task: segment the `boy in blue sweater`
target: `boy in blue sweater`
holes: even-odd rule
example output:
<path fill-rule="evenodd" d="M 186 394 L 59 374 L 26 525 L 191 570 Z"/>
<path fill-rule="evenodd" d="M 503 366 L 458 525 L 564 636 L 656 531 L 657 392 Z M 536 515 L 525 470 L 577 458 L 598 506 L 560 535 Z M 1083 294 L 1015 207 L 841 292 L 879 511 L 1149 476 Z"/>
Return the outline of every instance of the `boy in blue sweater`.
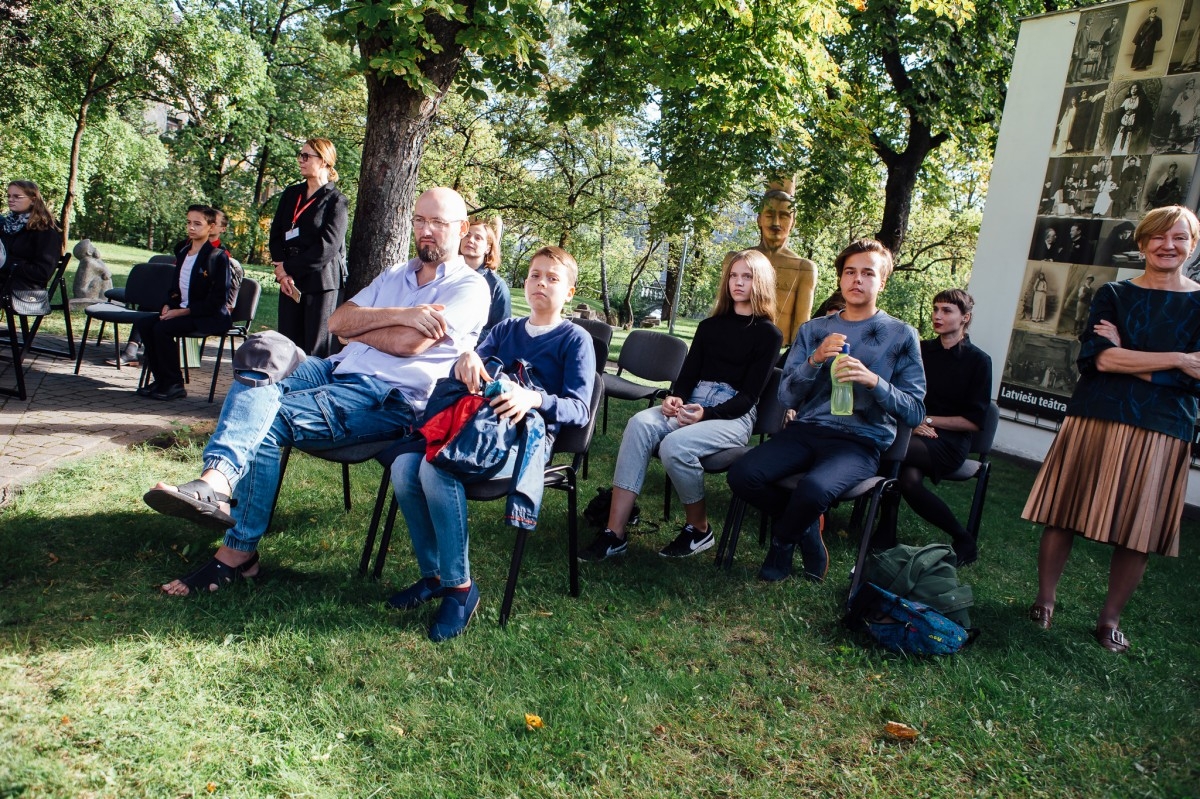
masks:
<path fill-rule="evenodd" d="M 537 413 L 545 423 L 544 456 L 539 465 L 550 460 L 554 438 L 563 425 L 584 426 L 589 422 L 589 403 L 596 375 L 594 350 L 588 332 L 560 317 L 562 308 L 574 294 L 578 268 L 573 256 L 557 246 L 540 248 L 532 257 L 524 291 L 532 313 L 526 318 L 505 320 L 496 325 L 476 351 L 463 353 L 454 366 L 454 376 L 477 393 L 489 379 L 483 360 L 495 356 L 509 369 L 518 359 L 528 362 L 539 391 L 516 386 L 493 399 L 490 404 L 500 417 L 518 421 L 530 413 Z M 392 483 L 411 538 L 422 579 L 389 598 L 389 605 L 407 611 L 438 597 L 442 601 L 428 636 L 437 643 L 462 634 L 479 604 L 479 591 L 470 574 L 468 551 L 467 500 L 461 481 L 425 460 L 423 452 L 400 455 L 392 465 Z M 511 476 L 516 459 L 512 456 L 498 476 Z"/>
<path fill-rule="evenodd" d="M 765 581 L 779 581 L 790 575 L 795 547 L 800 544 L 806 578 L 822 582 L 828 569 L 828 554 L 820 533 L 819 518 L 846 489 L 877 473 L 880 455 L 895 440 L 897 419 L 914 428 L 924 420 L 925 381 L 917 333 L 912 327 L 878 309 L 877 298 L 893 268 L 892 253 L 877 240 L 857 240 L 844 249 L 834 261 L 846 307 L 839 312 L 814 319 L 802 325 L 786 360 L 779 399 L 797 415 L 781 432 L 750 452 L 730 469 L 727 480 L 735 494 L 767 512 L 773 519 L 771 548 L 758 576 Z M 832 380 L 853 383 L 854 407 L 852 416 L 832 415 L 830 404 Z M 804 473 L 795 490 L 789 493 L 774 483 L 798 472 Z M 848 343 L 849 354 L 832 373 L 832 361 Z"/>

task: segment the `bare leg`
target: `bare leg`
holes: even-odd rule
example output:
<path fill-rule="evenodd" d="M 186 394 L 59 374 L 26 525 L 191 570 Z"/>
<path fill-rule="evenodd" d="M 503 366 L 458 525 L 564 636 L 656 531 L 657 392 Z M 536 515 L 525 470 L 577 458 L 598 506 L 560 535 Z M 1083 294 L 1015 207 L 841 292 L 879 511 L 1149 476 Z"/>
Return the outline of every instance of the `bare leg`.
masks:
<path fill-rule="evenodd" d="M 1038 567 L 1039 589 L 1035 604 L 1053 610 L 1056 600 L 1056 589 L 1071 551 L 1075 537 L 1073 531 L 1047 526 L 1044 531 L 1039 548 Z"/>
<path fill-rule="evenodd" d="M 1149 554 L 1118 546 L 1112 554 L 1107 597 L 1098 619 L 1097 627 L 1119 627 L 1121 613 L 1142 579 L 1149 559 Z"/>
<path fill-rule="evenodd" d="M 615 486 L 612 490 L 612 497 L 607 524 L 608 529 L 615 533 L 618 538 L 626 539 L 626 527 L 638 494 Z"/>
<path fill-rule="evenodd" d="M 706 503 L 703 498 L 699 501 L 691 504 L 684 505 L 686 523 L 692 525 L 696 530 L 705 531 L 708 529 L 708 520 L 706 512 Z"/>

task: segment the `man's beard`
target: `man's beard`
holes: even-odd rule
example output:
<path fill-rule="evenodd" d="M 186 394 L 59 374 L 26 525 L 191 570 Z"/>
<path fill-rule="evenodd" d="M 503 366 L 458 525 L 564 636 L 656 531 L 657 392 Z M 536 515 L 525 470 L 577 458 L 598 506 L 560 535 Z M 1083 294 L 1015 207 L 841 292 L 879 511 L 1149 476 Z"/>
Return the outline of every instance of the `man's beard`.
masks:
<path fill-rule="evenodd" d="M 446 251 L 442 248 L 435 245 L 427 245 L 425 246 L 419 246 L 417 253 L 420 260 L 425 263 L 439 263 L 445 260 L 446 256 Z"/>

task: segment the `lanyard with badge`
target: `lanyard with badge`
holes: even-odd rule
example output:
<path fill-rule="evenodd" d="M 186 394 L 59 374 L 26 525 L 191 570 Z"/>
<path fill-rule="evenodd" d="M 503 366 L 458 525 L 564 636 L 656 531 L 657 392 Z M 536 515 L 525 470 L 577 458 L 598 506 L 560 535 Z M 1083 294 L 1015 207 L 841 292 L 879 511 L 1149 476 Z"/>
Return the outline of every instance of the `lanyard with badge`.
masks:
<path fill-rule="evenodd" d="M 299 232 L 297 225 L 298 218 L 315 202 L 316 198 L 315 194 L 301 207 L 301 202 L 303 195 L 297 197 L 296 207 L 293 214 L 292 227 L 285 234 L 285 240 L 290 241 L 298 237 Z"/>

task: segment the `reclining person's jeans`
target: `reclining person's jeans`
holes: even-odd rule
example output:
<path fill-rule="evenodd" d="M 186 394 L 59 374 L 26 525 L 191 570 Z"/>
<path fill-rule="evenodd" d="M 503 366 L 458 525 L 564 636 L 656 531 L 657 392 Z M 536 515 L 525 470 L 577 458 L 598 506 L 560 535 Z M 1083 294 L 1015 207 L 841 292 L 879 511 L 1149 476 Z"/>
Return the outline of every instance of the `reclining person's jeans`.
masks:
<path fill-rule="evenodd" d="M 281 382 L 253 388 L 235 381 L 226 398 L 215 431 L 203 453 L 204 469 L 216 469 L 230 481 L 236 505 L 230 511 L 236 523 L 225 535 L 224 546 L 241 551 L 254 552 L 270 520 L 275 493 L 280 480 L 281 448 L 289 444 L 310 452 L 411 435 L 416 414 L 399 390 L 368 375 L 334 375 L 334 365 L 325 359 L 309 357 Z"/>

